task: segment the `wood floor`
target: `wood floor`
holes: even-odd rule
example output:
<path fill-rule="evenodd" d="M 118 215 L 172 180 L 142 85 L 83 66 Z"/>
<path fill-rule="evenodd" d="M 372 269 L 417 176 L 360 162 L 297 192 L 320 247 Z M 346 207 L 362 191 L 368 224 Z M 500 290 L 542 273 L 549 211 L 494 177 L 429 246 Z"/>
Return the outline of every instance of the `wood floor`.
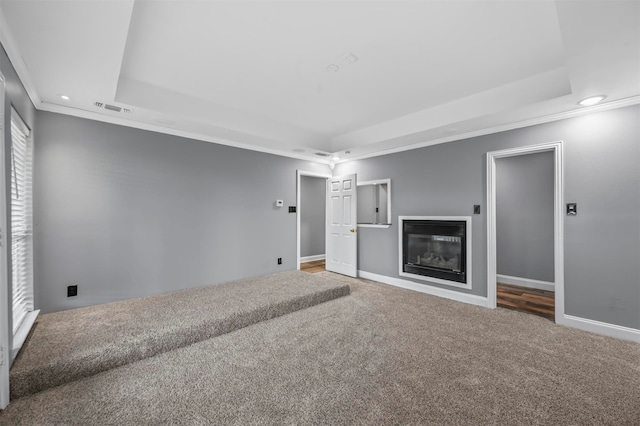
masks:
<path fill-rule="evenodd" d="M 528 313 L 540 316 L 555 321 L 555 295 L 553 291 L 549 291 L 529 288 L 512 285 L 497 283 L 497 306 Z"/>
<path fill-rule="evenodd" d="M 325 260 L 323 259 L 319 260 L 302 263 L 300 265 L 300 269 L 305 272 L 311 273 L 315 273 L 325 271 Z"/>

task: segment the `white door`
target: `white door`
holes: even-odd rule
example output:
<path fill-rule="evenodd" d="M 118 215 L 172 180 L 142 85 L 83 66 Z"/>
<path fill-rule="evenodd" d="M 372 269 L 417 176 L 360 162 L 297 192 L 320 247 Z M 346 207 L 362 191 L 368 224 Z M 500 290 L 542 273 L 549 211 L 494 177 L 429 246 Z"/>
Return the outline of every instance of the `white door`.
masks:
<path fill-rule="evenodd" d="M 327 211 L 326 270 L 354 277 L 357 276 L 357 188 L 356 174 L 343 175 L 345 176 L 332 177 L 328 179 L 327 198 L 326 207 Z"/>

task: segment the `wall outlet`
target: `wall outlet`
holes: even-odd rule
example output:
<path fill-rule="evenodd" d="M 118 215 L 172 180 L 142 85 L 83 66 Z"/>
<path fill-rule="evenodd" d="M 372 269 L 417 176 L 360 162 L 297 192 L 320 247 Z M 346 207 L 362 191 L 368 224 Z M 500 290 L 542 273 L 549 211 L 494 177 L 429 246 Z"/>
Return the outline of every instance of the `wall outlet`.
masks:
<path fill-rule="evenodd" d="M 280 265 L 282 264 L 282 258 L 278 257 L 280 258 L 277 258 L 277 264 Z"/>
<path fill-rule="evenodd" d="M 72 297 L 77 296 L 78 292 L 78 286 L 76 285 L 71 285 L 67 286 L 67 297 Z"/>

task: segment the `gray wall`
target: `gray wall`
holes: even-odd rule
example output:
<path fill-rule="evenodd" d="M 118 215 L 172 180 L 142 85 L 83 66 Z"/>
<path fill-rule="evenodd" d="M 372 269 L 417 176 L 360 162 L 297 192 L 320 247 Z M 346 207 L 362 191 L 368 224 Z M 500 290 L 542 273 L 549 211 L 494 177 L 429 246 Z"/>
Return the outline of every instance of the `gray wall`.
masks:
<path fill-rule="evenodd" d="M 560 140 L 564 141 L 565 201 L 578 203 L 578 216 L 565 218 L 565 312 L 570 315 L 635 328 L 640 328 L 640 138 L 640 106 L 632 106 L 500 133 L 447 143 L 338 165 L 334 173 L 338 175 L 356 172 L 360 181 L 390 177 L 393 184 L 392 200 L 393 224 L 389 229 L 359 228 L 359 247 L 358 262 L 361 270 L 398 278 L 398 215 L 471 215 L 474 203 L 483 205 L 482 214 L 472 216 L 473 287 L 471 291 L 445 287 L 451 290 L 486 296 L 486 152 L 520 146 L 532 145 Z"/>
<path fill-rule="evenodd" d="M 301 176 L 301 186 L 299 211 L 300 217 L 300 256 L 305 257 L 325 254 L 325 221 L 326 211 L 325 207 L 326 201 L 326 179 L 309 176 Z"/>
<path fill-rule="evenodd" d="M 330 169 L 323 165 L 52 113 L 39 111 L 34 180 L 35 264 L 38 307 L 49 312 L 205 285 L 296 268 L 296 215 L 288 213 L 286 206 L 296 204 L 296 169 L 327 173 Z M 66 298 L 66 285 L 79 285 L 79 296 Z M 285 208 L 275 207 L 275 199 L 284 199 Z M 283 265 L 277 265 L 277 257 L 283 257 Z"/>
<path fill-rule="evenodd" d="M 362 224 L 372 224 L 375 222 L 376 190 L 376 186 L 372 185 L 359 185 L 357 188 L 357 223 Z"/>
<path fill-rule="evenodd" d="M 496 232 L 497 254 L 497 274 L 549 282 L 554 282 L 554 159 L 552 151 L 497 159 L 496 164 Z"/>
<path fill-rule="evenodd" d="M 5 79 L 5 88 L 4 121 L 5 125 L 4 134 L 5 156 L 4 160 L 5 172 L 5 186 L 4 190 L 8 201 L 6 211 L 6 223 L 1 225 L 4 233 L 4 241 L 11 241 L 12 236 L 10 223 L 11 205 L 10 201 L 11 171 L 11 157 L 5 153 L 11 153 L 11 106 L 15 109 L 21 117 L 25 123 L 32 131 L 32 135 L 36 135 L 36 111 L 30 99 L 13 66 L 9 60 L 3 47 L 0 45 L 0 71 Z M 7 276 L 12 277 L 12 265 L 11 244 L 7 244 L 8 257 L 7 262 Z M 8 278 L 8 300 L 12 300 L 11 278 Z M 9 330 L 13 329 L 11 314 L 9 317 Z M 14 333 L 9 333 L 11 339 Z"/>

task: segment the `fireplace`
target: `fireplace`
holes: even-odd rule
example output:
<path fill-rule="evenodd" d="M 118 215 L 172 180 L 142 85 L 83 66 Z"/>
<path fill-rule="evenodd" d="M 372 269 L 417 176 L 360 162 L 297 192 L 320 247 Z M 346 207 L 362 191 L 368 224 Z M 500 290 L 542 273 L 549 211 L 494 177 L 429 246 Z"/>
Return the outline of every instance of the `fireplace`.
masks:
<path fill-rule="evenodd" d="M 471 289 L 470 262 L 471 251 L 470 238 L 471 217 L 418 217 L 400 216 L 400 275 L 422 280 Z"/>

